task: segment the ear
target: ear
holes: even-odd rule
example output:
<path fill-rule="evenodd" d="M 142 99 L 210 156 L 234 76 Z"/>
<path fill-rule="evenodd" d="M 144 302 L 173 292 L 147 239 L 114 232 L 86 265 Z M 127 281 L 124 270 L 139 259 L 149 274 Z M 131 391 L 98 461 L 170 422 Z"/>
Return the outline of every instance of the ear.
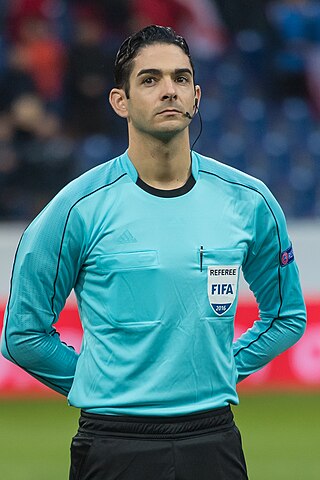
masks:
<path fill-rule="evenodd" d="M 195 98 L 196 102 L 195 100 L 196 109 L 200 108 L 199 107 L 201 96 L 201 87 L 198 85 L 196 85 L 195 88 Z"/>
<path fill-rule="evenodd" d="M 109 97 L 109 101 L 112 107 L 116 114 L 123 118 L 127 118 L 128 116 L 127 102 L 127 98 L 124 90 L 122 89 L 113 88 L 110 92 Z"/>

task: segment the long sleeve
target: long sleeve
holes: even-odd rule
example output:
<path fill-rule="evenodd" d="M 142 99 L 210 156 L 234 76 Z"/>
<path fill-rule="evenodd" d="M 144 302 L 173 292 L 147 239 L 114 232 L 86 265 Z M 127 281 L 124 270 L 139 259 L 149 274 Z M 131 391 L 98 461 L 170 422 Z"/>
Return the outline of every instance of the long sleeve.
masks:
<path fill-rule="evenodd" d="M 63 395 L 67 396 L 72 384 L 78 356 L 74 349 L 61 342 L 60 337 L 54 326 L 69 294 L 75 284 L 81 265 L 83 250 L 83 238 L 84 234 L 80 217 L 75 208 L 70 207 L 63 194 L 57 196 L 41 213 L 24 232 L 17 250 L 13 268 L 10 294 L 6 310 L 1 349 L 3 355 L 9 360 L 15 363 L 42 382 Z"/>
<path fill-rule="evenodd" d="M 300 285 L 298 270 L 294 257 L 293 250 L 287 231 L 285 219 L 282 211 L 278 204 L 267 188 L 265 187 L 261 192 L 257 192 L 255 214 L 254 238 L 243 267 L 243 274 L 256 298 L 259 308 L 260 318 L 234 344 L 234 354 L 238 375 L 239 382 L 264 366 L 275 357 L 298 341 L 305 331 L 306 323 L 306 312 Z"/>

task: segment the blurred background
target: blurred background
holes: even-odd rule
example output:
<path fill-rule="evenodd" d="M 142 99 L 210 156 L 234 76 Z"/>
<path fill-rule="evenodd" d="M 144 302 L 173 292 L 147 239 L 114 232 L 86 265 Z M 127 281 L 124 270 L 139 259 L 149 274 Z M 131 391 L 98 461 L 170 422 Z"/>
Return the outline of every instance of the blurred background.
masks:
<path fill-rule="evenodd" d="M 320 325 L 320 254 L 320 0 L 41 0 L 0 0 L 0 330 L 9 289 L 11 268 L 15 249 L 23 229 L 64 185 L 83 172 L 123 152 L 127 146 L 126 123 L 115 115 L 108 103 L 108 94 L 113 85 L 113 63 L 118 46 L 129 34 L 148 24 L 170 25 L 188 40 L 196 70 L 196 82 L 202 86 L 203 96 L 200 109 L 203 122 L 203 132 L 194 149 L 262 179 L 275 195 L 285 212 L 299 265 L 309 318 L 307 333 L 298 344 L 240 386 L 241 405 L 234 410 L 242 431 L 251 477 L 255 480 L 311 480 L 320 478 Z M 0 357 L 0 467 L 6 480 L 46 480 L 67 478 L 69 441 L 76 428 L 78 412 L 66 406 L 67 402 Z M 57 324 L 63 339 L 80 348 L 81 329 L 72 297 Z M 237 335 L 247 328 L 257 316 L 256 304 L 243 285 L 236 327 Z M 197 136 L 201 125 L 197 116 L 192 123 L 192 139 Z"/>

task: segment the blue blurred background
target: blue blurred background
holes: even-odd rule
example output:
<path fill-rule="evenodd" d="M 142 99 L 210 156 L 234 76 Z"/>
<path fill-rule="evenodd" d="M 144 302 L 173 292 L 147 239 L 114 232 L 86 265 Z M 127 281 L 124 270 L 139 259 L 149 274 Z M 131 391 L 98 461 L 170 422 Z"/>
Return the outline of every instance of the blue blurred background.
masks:
<path fill-rule="evenodd" d="M 84 171 L 119 154 L 126 148 L 126 122 L 116 117 L 108 103 L 108 93 L 113 85 L 113 64 L 116 51 L 124 38 L 134 31 L 150 23 L 170 25 L 187 38 L 196 65 L 196 80 L 203 88 L 203 98 L 200 109 L 203 121 L 203 132 L 195 148 L 203 153 L 241 169 L 265 181 L 280 202 L 288 219 L 320 217 L 320 2 L 312 0 L 284 0 L 280 1 L 246 0 L 127 0 L 14 0 L 0 0 L 0 221 L 30 221 L 63 185 Z M 199 131 L 199 119 L 195 117 L 192 127 L 193 139 Z"/>

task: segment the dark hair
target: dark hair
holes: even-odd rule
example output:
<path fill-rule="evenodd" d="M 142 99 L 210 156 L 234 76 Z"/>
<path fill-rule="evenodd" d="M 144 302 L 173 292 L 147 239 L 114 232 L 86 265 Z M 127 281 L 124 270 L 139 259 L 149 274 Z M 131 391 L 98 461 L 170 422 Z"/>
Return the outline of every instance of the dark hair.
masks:
<path fill-rule="evenodd" d="M 133 34 L 124 41 L 120 47 L 116 56 L 114 70 L 114 77 L 117 88 L 124 88 L 127 98 L 129 98 L 129 80 L 133 67 L 133 61 L 141 49 L 152 44 L 163 43 L 176 45 L 182 49 L 184 53 L 188 56 L 194 76 L 194 66 L 191 57 L 188 44 L 184 38 L 176 33 L 171 27 L 167 27 L 155 25 L 150 25 Z"/>

